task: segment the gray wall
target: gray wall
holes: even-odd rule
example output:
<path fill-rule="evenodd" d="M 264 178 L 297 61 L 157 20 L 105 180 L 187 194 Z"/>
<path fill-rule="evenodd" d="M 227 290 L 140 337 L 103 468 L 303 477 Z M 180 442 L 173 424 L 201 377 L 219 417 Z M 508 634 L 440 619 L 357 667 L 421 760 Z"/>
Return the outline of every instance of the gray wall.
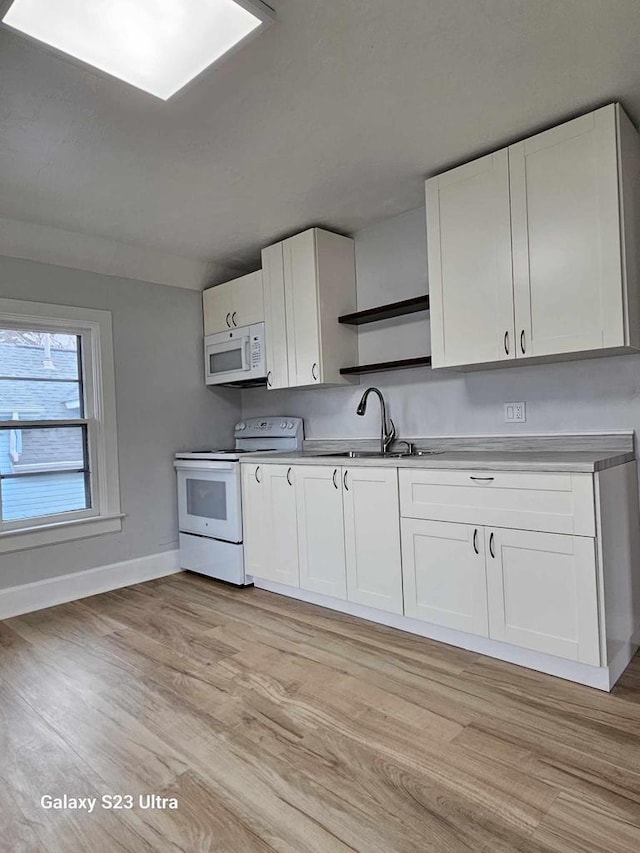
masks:
<path fill-rule="evenodd" d="M 537 433 L 541 432 L 640 429 L 640 356 L 626 356 L 544 365 L 490 370 L 469 374 L 423 369 L 374 374 L 363 377 L 360 385 L 345 388 L 275 391 L 252 389 L 243 392 L 243 416 L 283 413 L 304 416 L 307 437 L 373 437 L 379 433 L 379 416 L 374 399 L 364 418 L 357 417 L 354 411 L 363 388 L 371 384 L 379 386 L 389 401 L 391 413 L 401 436 Z M 359 309 L 424 293 L 427 288 L 426 247 L 424 212 L 422 208 L 365 228 L 355 235 Z M 359 339 L 361 363 L 428 354 L 430 350 L 427 313 L 360 328 Z M 527 424 L 521 425 L 504 424 L 503 403 L 510 401 L 527 402 Z"/>
<path fill-rule="evenodd" d="M 203 384 L 201 294 L 195 291 L 116 278 L 0 256 L 0 297 L 110 310 L 113 317 L 120 480 L 122 512 L 126 513 L 122 532 L 63 544 L 0 555 L 0 588 L 7 587 L 173 549 L 177 546 L 175 476 L 171 460 L 175 450 L 231 443 L 232 428 L 240 413 L 238 392 L 227 390 L 212 391 Z"/>

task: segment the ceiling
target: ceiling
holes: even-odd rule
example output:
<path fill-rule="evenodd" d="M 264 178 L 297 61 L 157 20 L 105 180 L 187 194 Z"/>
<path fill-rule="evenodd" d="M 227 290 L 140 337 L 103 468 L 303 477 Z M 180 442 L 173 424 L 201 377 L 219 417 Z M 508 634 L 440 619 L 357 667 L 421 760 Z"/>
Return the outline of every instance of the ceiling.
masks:
<path fill-rule="evenodd" d="M 604 103 L 620 99 L 636 123 L 640 122 L 640 6 L 635 0 L 289 0 L 271 0 L 278 19 L 273 26 L 167 103 L 64 59 L 4 29 L 0 30 L 0 218 L 31 224 L 29 234 L 47 232 L 47 247 L 60 232 L 68 242 L 95 241 L 121 257 L 155 256 L 156 268 L 172 258 L 219 280 L 226 272 L 258 266 L 260 247 L 313 224 L 348 232 L 422 204 L 424 176 Z"/>

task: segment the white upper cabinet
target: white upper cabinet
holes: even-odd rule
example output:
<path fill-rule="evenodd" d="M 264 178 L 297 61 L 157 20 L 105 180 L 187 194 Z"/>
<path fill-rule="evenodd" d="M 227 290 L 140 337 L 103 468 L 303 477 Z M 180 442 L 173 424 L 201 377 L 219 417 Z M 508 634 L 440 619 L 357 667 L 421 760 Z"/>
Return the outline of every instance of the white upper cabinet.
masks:
<path fill-rule="evenodd" d="M 493 361 L 515 357 L 509 192 L 509 168 L 507 151 L 503 150 L 448 172 L 427 182 L 427 209 L 432 351 L 432 367 L 445 367 L 463 365 L 477 361 Z"/>
<path fill-rule="evenodd" d="M 229 282 L 224 283 L 205 290 L 203 294 L 204 330 L 205 335 L 263 322 L 265 318 L 263 291 L 262 271 L 260 270 Z"/>
<path fill-rule="evenodd" d="M 357 337 L 355 329 L 338 324 L 338 316 L 355 310 L 356 303 L 354 246 L 352 239 L 314 228 L 266 248 L 262 253 L 265 293 L 268 388 L 308 386 L 346 382 L 339 369 L 357 362 Z"/>
<path fill-rule="evenodd" d="M 638 300 L 638 204 L 640 188 L 640 146 L 637 132 L 619 105 L 612 104 L 432 179 L 426 182 L 429 273 L 431 304 L 432 358 L 434 367 L 464 367 L 528 359 L 630 352 L 640 347 L 640 320 Z"/>

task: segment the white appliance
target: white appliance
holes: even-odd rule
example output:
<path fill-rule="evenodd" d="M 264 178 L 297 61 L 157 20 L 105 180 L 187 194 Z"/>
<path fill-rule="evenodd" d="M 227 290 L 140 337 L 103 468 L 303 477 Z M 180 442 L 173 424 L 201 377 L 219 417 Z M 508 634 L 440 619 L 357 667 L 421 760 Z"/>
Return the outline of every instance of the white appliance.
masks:
<path fill-rule="evenodd" d="M 219 384 L 246 387 L 253 385 L 265 384 L 267 375 L 264 324 L 264 322 L 248 326 L 240 327 L 206 336 L 204 340 L 205 370 L 206 384 Z"/>
<path fill-rule="evenodd" d="M 252 578 L 245 575 L 242 518 L 240 455 L 255 451 L 300 451 L 303 445 L 303 422 L 301 418 L 284 416 L 270 417 L 248 419 L 237 424 L 234 430 L 235 446 L 229 450 L 204 450 L 176 453 L 174 464 L 177 474 L 180 565 L 184 569 L 242 586 L 252 583 Z"/>

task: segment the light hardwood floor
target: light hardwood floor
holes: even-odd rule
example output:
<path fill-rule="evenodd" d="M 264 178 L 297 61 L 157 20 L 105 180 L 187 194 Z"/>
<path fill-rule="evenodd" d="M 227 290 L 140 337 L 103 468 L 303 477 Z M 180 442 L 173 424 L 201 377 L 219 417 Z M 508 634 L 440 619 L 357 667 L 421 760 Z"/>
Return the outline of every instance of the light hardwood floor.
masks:
<path fill-rule="evenodd" d="M 345 850 L 366 853 L 570 853 L 638 853 L 640 849 L 640 659 L 636 659 L 610 695 L 255 589 L 239 591 L 192 575 L 182 574 L 0 622 L 0 851 L 117 853 L 121 851 L 189 851 L 195 853 L 340 853 Z M 81 796 L 144 792 L 179 798 L 178 811 L 50 812 L 39 807 L 42 794 Z"/>

